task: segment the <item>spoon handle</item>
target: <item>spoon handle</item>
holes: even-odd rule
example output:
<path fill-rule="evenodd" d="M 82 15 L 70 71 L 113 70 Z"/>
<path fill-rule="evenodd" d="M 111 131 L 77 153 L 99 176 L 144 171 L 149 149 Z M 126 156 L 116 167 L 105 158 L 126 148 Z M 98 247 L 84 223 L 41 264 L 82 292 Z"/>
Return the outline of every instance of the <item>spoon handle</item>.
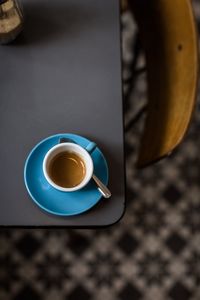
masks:
<path fill-rule="evenodd" d="M 107 187 L 98 179 L 100 178 L 97 178 L 93 173 L 93 176 L 92 177 L 96 184 L 97 184 L 99 192 L 101 193 L 103 197 L 108 198 L 112 197 L 111 196 L 111 193 Z"/>

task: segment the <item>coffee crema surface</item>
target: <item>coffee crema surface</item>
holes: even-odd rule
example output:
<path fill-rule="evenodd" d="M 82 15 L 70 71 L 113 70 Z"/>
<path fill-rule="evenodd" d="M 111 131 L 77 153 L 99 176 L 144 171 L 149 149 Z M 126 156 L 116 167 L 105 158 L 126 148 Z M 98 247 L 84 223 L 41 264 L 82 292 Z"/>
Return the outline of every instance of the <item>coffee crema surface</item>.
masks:
<path fill-rule="evenodd" d="M 55 156 L 50 163 L 49 168 L 49 174 L 53 182 L 58 185 L 65 188 L 71 188 L 76 186 L 80 184 L 83 180 L 85 176 L 86 172 L 86 167 L 84 162 L 82 158 L 77 154 L 73 152 L 65 151 L 64 151 L 56 155 L 55 155 Z"/>

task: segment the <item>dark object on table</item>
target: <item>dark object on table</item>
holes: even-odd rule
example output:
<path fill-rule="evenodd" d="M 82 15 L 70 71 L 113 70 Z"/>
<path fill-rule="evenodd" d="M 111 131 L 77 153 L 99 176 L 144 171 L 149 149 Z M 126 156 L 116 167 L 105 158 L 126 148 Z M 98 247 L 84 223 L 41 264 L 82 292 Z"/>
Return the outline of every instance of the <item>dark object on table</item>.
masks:
<path fill-rule="evenodd" d="M 0 44 L 6 44 L 13 41 L 18 35 L 21 32 L 22 28 L 23 19 L 21 11 L 18 4 L 16 0 L 0 0 Z"/>

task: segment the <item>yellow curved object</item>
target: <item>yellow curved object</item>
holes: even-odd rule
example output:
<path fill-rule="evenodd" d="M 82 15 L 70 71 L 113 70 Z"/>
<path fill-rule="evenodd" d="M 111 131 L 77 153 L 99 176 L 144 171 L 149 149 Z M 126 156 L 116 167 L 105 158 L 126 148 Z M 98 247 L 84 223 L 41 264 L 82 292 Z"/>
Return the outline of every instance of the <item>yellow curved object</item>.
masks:
<path fill-rule="evenodd" d="M 196 97 L 198 78 L 198 68 L 199 64 L 198 57 L 198 41 L 195 22 L 193 14 L 190 0 L 130 0 L 129 3 L 132 9 L 139 27 L 139 29 L 146 54 L 147 68 L 148 92 L 148 107 L 147 116 L 138 159 L 138 166 L 142 167 L 154 162 L 171 153 L 182 140 L 186 132 L 190 122 L 195 103 Z"/>

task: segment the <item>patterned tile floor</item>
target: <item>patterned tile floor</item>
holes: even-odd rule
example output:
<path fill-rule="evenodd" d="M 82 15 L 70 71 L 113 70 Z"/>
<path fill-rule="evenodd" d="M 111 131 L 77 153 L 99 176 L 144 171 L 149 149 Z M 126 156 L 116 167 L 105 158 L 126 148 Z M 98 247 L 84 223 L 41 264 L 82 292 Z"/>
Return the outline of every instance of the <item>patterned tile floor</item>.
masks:
<path fill-rule="evenodd" d="M 138 118 L 138 114 L 146 101 L 146 87 L 144 61 L 137 38 L 136 27 L 129 12 L 122 15 L 123 31 L 124 89 L 126 110 L 125 127 L 126 125 L 127 181 L 128 202 L 126 214 L 120 223 L 111 228 L 102 230 L 0 230 L 0 300 L 87 300 L 91 299 L 100 300 L 192 300 L 200 300 L 200 158 L 199 154 L 200 110 L 199 97 L 197 107 L 191 128 L 185 141 L 175 154 L 159 163 L 146 169 L 138 171 L 135 167 L 136 154 L 144 117 Z M 200 21 L 200 1 L 194 1 L 195 12 Z M 131 82 L 131 67 L 134 72 Z M 134 118 L 138 119 L 136 123 L 131 122 Z M 133 46 L 135 55 L 131 55 Z"/>

